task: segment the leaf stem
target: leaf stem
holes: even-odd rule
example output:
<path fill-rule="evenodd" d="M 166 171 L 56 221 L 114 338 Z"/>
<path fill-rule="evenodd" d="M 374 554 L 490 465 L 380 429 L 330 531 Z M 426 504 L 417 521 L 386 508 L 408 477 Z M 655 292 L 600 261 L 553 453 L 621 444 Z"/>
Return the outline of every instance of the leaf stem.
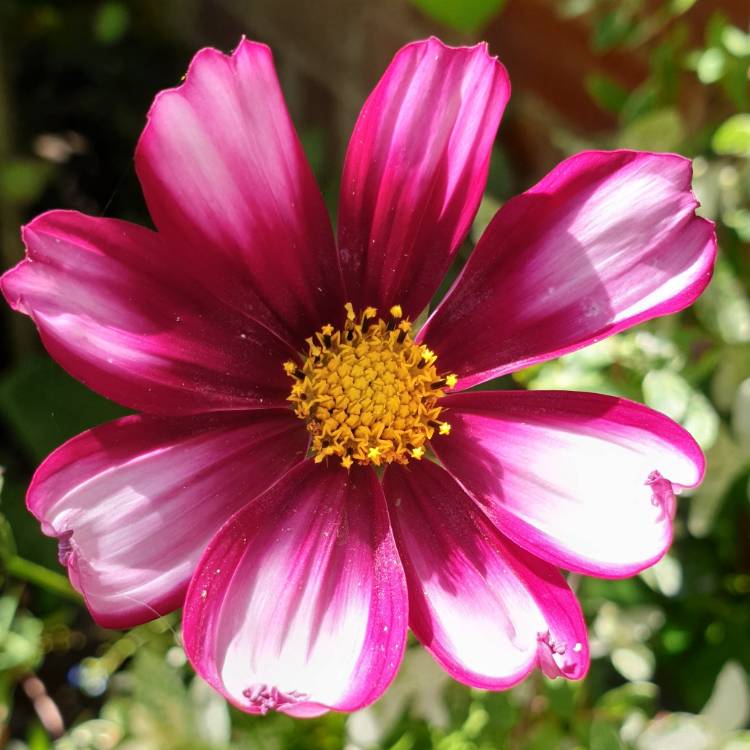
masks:
<path fill-rule="evenodd" d="M 13 554 L 5 563 L 7 574 L 13 577 L 36 585 L 52 593 L 57 594 L 77 603 L 81 603 L 82 597 L 70 584 L 66 577 L 39 564 Z"/>

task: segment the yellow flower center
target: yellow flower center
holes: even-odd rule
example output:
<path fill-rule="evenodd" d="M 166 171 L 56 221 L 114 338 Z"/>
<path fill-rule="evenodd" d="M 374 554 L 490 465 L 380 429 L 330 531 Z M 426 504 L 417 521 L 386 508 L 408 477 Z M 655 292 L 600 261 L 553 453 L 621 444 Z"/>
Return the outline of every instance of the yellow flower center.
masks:
<path fill-rule="evenodd" d="M 346 303 L 347 319 L 341 331 L 328 324 L 307 340 L 308 354 L 303 364 L 285 362 L 284 369 L 294 381 L 288 400 L 293 404 L 296 415 L 305 421 L 312 436 L 311 449 L 317 463 L 330 456 L 338 457 L 343 467 L 349 469 L 355 461 L 361 464 L 378 466 L 393 462 L 407 464 L 410 457 L 419 460 L 425 455 L 427 442 L 436 434 L 448 435 L 451 425 L 439 419 L 441 411 L 438 401 L 446 389 L 456 385 L 457 375 L 439 377 L 435 366 L 436 355 L 425 346 L 416 344 L 411 336 L 411 324 L 398 305 L 392 307 L 387 320 L 377 317 L 376 309 L 368 306 L 357 320 L 351 303 Z"/>

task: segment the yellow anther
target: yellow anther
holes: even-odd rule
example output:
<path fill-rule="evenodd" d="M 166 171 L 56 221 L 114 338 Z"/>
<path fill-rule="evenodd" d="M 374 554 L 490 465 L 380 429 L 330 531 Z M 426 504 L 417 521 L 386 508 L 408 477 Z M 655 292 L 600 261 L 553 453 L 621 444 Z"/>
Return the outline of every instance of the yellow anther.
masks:
<path fill-rule="evenodd" d="M 455 387 L 458 381 L 458 376 L 455 374 L 450 374 L 445 377 L 446 382 L 446 386 L 451 389 Z"/>
<path fill-rule="evenodd" d="M 437 403 L 445 392 L 446 384 L 456 380 L 455 375 L 441 378 L 436 368 L 436 355 L 425 346 L 416 344 L 411 335 L 411 324 L 408 319 L 400 320 L 396 332 L 393 321 L 404 315 L 400 305 L 391 306 L 389 322 L 378 318 L 375 307 L 366 307 L 358 317 L 351 303 L 346 303 L 346 324 L 338 330 L 328 323 L 307 340 L 308 356 L 301 366 L 292 361 L 284 363 L 284 370 L 294 381 L 288 398 L 297 416 L 304 420 L 311 435 L 311 451 L 317 464 L 330 457 L 338 458 L 343 468 L 349 470 L 355 463 L 380 466 L 394 462 L 405 464 L 412 458 L 420 461 L 425 454 L 427 441 L 436 436 L 448 434 L 451 426 L 438 420 L 442 409 Z"/>

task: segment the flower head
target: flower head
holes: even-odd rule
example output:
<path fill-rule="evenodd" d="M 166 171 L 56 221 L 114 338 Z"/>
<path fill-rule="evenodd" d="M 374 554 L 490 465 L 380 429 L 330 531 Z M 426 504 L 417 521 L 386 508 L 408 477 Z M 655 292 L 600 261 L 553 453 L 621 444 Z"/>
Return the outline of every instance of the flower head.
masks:
<path fill-rule="evenodd" d="M 557 567 L 606 578 L 631 575 L 660 559 L 671 542 L 676 490 L 701 482 L 704 458 L 690 435 L 666 417 L 630 401 L 588 393 L 466 390 L 499 375 L 569 352 L 637 323 L 688 306 L 708 283 L 716 250 L 713 226 L 695 215 L 689 162 L 680 156 L 626 151 L 579 153 L 498 211 L 454 285 L 418 332 L 411 324 L 429 303 L 469 228 L 484 188 L 492 143 L 511 89 L 505 70 L 484 46 L 451 48 L 433 39 L 402 48 L 364 105 L 346 154 L 336 238 L 284 105 L 268 47 L 243 40 L 230 57 L 210 48 L 197 53 L 183 85 L 157 95 L 136 152 L 136 167 L 156 230 L 67 211 L 46 212 L 22 229 L 28 257 L 2 277 L 2 291 L 12 307 L 32 317 L 51 356 L 88 386 L 140 413 L 90 430 L 60 447 L 37 469 L 27 501 L 46 534 L 59 538 L 62 561 L 98 623 L 115 627 L 131 626 L 184 605 L 184 642 L 190 660 L 203 677 L 244 711 L 302 716 L 361 708 L 383 693 L 401 662 L 408 626 L 449 674 L 467 684 L 492 689 L 510 688 L 537 666 L 547 675 L 578 679 L 586 673 L 589 656 L 582 610 Z"/>

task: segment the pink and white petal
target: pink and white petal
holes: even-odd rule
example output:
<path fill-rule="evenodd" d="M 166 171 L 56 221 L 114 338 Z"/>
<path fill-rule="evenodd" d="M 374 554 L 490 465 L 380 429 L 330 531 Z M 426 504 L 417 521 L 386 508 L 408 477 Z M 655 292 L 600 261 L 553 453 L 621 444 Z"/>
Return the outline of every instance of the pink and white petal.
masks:
<path fill-rule="evenodd" d="M 233 311 L 186 276 L 181 265 L 175 262 L 163 237 L 149 230 L 123 221 L 90 217 L 71 211 L 52 211 L 39 216 L 22 230 L 28 258 L 2 276 L 0 286 L 11 307 L 33 318 L 48 351 L 67 371 L 94 390 L 130 408 L 158 414 L 175 414 L 227 409 L 243 409 L 286 405 L 289 384 L 281 365 L 292 351 L 269 330 Z"/>
<path fill-rule="evenodd" d="M 131 415 L 80 434 L 53 452 L 36 471 L 27 495 L 28 508 L 41 523 L 45 534 L 58 538 L 61 563 L 67 565 L 72 584 L 84 595 L 88 607 L 99 625 L 121 628 L 133 626 L 180 607 L 194 568 L 210 539 L 232 514 L 263 492 L 303 458 L 308 439 L 298 420 L 287 410 L 269 410 L 168 418 Z"/>
<path fill-rule="evenodd" d="M 399 51 L 363 107 L 349 144 L 343 172 L 338 222 L 339 252 L 349 295 L 357 308 L 372 305 L 385 309 L 397 303 L 414 319 L 430 300 L 448 268 L 475 215 L 485 185 L 493 141 L 511 89 L 505 68 L 487 52 L 487 44 L 458 48 L 449 47 L 433 38 L 408 45 Z"/>
<path fill-rule="evenodd" d="M 574 350 L 640 322 L 683 309 L 694 301 L 710 280 L 716 253 L 716 239 L 712 223 L 695 215 L 697 203 L 691 191 L 691 162 L 681 156 L 627 151 L 581 153 L 563 162 L 531 190 L 505 204 L 492 221 L 453 287 L 424 328 L 419 337 L 439 354 L 442 368 L 460 375 L 458 388 L 466 388 L 489 379 Z"/>
<path fill-rule="evenodd" d="M 152 218 L 160 231 L 180 246 L 179 260 L 194 267 L 209 288 L 238 309 L 268 325 L 299 349 L 305 337 L 324 324 L 340 317 L 344 301 L 341 275 L 328 214 L 286 108 L 269 47 L 242 39 L 231 57 L 209 47 L 195 54 L 183 85 L 157 95 L 136 150 L 136 168 Z"/>
<path fill-rule="evenodd" d="M 384 485 L 394 532 L 406 573 L 409 592 L 410 625 L 416 636 L 455 679 L 475 687 L 498 690 L 513 687 L 537 665 L 547 675 L 581 679 L 590 665 L 586 629 L 579 603 L 559 571 L 503 538 L 445 469 L 427 460 L 408 468 L 390 467 L 385 474 Z"/>
<path fill-rule="evenodd" d="M 531 391 L 484 392 L 455 394 L 440 400 L 452 428 L 449 436 L 432 442 L 441 462 L 478 503 L 503 534 L 528 551 L 556 565 L 587 574 L 611 578 L 632 575 L 660 560 L 671 543 L 676 490 L 700 484 L 705 467 L 702 452 L 688 432 L 665 416 L 639 404 L 622 399 L 590 393 Z"/>
<path fill-rule="evenodd" d="M 313 716 L 329 710 L 352 711 L 370 703 L 382 694 L 397 671 L 404 650 L 407 624 L 407 595 L 403 571 L 395 546 L 380 485 L 373 471 L 355 467 L 348 474 L 338 466 L 329 467 L 308 461 L 290 472 L 268 492 L 237 513 L 213 539 L 199 565 L 186 597 L 183 625 L 185 649 L 197 672 L 241 710 L 251 713 L 264 713 L 272 709 L 296 716 Z"/>

